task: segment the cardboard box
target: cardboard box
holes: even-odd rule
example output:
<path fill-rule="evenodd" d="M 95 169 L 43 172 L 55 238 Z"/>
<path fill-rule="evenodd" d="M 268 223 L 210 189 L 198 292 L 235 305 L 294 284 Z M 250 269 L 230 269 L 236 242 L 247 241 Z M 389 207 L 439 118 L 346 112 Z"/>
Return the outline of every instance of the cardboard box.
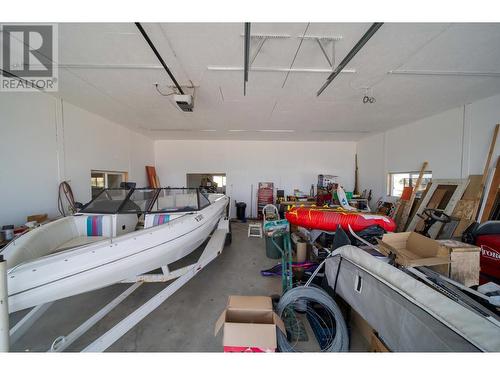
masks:
<path fill-rule="evenodd" d="M 417 266 L 427 266 L 443 275 L 461 283 L 466 286 L 479 285 L 480 261 L 480 248 L 476 246 L 453 240 L 433 240 L 414 232 L 405 232 L 403 233 L 397 233 L 385 234 L 379 244 L 380 249 L 386 256 L 391 253 L 396 254 L 396 263 L 406 267 Z"/>
<path fill-rule="evenodd" d="M 27 217 L 27 222 L 35 221 L 39 223 L 43 223 L 48 220 L 48 215 L 46 214 L 38 214 L 34 215 L 31 215 Z"/>
<path fill-rule="evenodd" d="M 279 329 L 286 334 L 285 328 L 283 322 L 273 311 L 271 298 L 264 296 L 230 296 L 228 300 L 227 306 L 218 319 L 215 326 L 215 336 L 223 327 L 223 340 L 224 352 L 275 352 L 277 348 L 277 341 L 276 330 Z"/>
<path fill-rule="evenodd" d="M 441 265 L 450 263 L 449 250 L 437 241 L 414 232 L 403 232 L 401 233 L 393 233 L 385 234 L 379 242 L 379 249 L 387 256 L 392 253 L 396 256 L 396 263 L 406 267 L 419 266 L 428 266 Z"/>
<path fill-rule="evenodd" d="M 480 270 L 480 260 L 481 248 L 477 246 L 450 239 L 445 240 L 437 240 L 441 246 L 445 247 L 450 255 L 451 264 L 448 265 L 445 276 L 459 282 L 468 287 L 479 284 Z"/>

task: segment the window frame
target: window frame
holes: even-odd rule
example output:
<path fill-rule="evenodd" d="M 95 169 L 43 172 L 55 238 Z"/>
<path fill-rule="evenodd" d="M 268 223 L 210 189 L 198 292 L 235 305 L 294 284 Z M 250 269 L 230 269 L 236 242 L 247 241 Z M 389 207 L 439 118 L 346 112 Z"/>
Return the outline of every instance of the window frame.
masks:
<path fill-rule="evenodd" d="M 107 189 L 113 189 L 113 188 L 109 188 L 108 183 L 108 175 L 121 175 L 122 177 L 122 182 L 128 182 L 128 172 L 126 171 L 115 171 L 109 170 L 91 169 L 90 172 L 90 185 L 91 195 L 92 199 L 98 196 L 102 190 Z M 104 186 L 102 187 L 93 185 L 93 179 L 98 177 L 92 177 L 93 174 L 103 174 L 104 180 Z M 93 189 L 98 189 L 100 190 L 95 193 L 94 193 Z M 114 188 L 119 188 L 120 187 L 116 187 Z"/>
<path fill-rule="evenodd" d="M 394 188 L 393 183 L 393 175 L 405 174 L 409 176 L 404 178 L 404 179 L 408 178 L 409 182 L 409 187 L 413 187 L 421 171 L 407 171 L 399 172 L 388 172 L 387 177 L 387 196 L 399 198 L 402 195 L 393 195 Z M 426 170 L 423 174 L 424 178 L 428 178 L 426 179 L 432 180 L 432 171 Z M 429 177 L 425 177 L 426 175 L 430 175 Z M 421 191 L 426 188 L 418 190 Z"/>

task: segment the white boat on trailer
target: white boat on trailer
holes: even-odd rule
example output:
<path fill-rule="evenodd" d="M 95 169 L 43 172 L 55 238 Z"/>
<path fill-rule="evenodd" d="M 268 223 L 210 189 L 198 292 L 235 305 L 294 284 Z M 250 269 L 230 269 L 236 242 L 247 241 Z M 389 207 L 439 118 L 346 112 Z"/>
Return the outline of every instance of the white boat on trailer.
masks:
<path fill-rule="evenodd" d="M 158 305 L 179 288 L 221 252 L 229 232 L 229 222 L 226 215 L 229 198 L 221 194 L 203 194 L 198 189 L 172 188 L 151 189 L 147 188 L 129 189 L 122 188 L 104 190 L 75 215 L 62 218 L 37 228 L 14 240 L 1 253 L 7 265 L 8 313 L 34 307 L 24 320 L 10 330 L 11 340 L 23 334 L 53 301 L 121 282 L 136 283 L 85 323 L 89 328 L 139 286 L 143 282 L 176 280 L 151 300 L 133 324 L 124 320 L 126 327 L 115 340 L 135 325 Z M 188 255 L 204 243 L 212 233 L 212 236 L 198 262 L 170 273 L 168 265 Z M 114 341 L 100 343 L 102 351 Z M 146 274 L 161 267 L 162 274 Z M 57 351 L 68 346 L 67 342 L 58 346 Z M 80 330 L 78 336 L 85 332 Z"/>

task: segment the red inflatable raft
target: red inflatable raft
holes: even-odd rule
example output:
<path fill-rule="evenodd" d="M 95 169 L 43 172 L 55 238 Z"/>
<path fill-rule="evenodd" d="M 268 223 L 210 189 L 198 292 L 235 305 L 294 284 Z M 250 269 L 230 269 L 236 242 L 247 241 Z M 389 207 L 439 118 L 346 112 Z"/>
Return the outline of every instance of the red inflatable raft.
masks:
<path fill-rule="evenodd" d="M 335 231 L 339 223 L 343 229 L 347 231 L 349 230 L 348 226 L 350 225 L 354 232 L 358 232 L 376 224 L 388 232 L 393 232 L 396 228 L 395 222 L 387 216 L 375 214 L 354 212 L 340 211 L 332 209 L 316 207 L 309 208 L 307 207 L 300 207 L 298 208 L 293 208 L 286 213 L 286 219 L 292 224 L 310 229 L 318 229 L 328 231 Z"/>

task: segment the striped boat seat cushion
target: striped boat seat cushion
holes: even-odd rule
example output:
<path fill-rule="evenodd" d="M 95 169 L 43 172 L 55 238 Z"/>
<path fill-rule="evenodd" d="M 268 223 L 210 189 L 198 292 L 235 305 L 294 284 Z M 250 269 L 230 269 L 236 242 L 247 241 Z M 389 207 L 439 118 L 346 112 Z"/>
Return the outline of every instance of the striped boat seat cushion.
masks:
<path fill-rule="evenodd" d="M 155 216 L 154 214 L 153 226 L 156 226 L 161 225 L 168 222 L 170 219 L 170 215 L 168 214 L 156 214 Z"/>
<path fill-rule="evenodd" d="M 86 228 L 87 226 L 87 230 L 86 232 L 87 236 L 102 236 L 103 234 L 103 217 L 105 216 L 100 215 L 96 215 L 94 216 L 88 216 L 87 219 Z"/>

